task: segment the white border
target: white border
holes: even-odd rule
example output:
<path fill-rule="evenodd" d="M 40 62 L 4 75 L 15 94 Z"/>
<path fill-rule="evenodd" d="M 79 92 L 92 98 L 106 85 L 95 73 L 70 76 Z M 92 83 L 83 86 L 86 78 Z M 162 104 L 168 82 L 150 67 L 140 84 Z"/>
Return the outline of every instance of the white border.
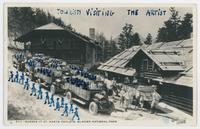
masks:
<path fill-rule="evenodd" d="M 199 74 L 200 70 L 199 71 L 200 66 L 198 65 L 200 56 L 199 55 L 199 51 L 200 49 L 198 43 L 200 37 L 199 34 L 200 27 L 199 22 L 199 18 L 200 14 L 199 13 L 200 1 L 196 0 L 156 0 L 138 0 L 140 1 L 134 0 L 94 0 L 85 0 L 84 3 L 146 3 L 144 4 L 149 3 L 196 3 L 197 5 L 198 10 L 197 11 L 197 47 L 197 70 L 197 87 L 200 82 Z M 3 83 L 3 20 L 0 21 L 1 27 L 1 33 L 0 37 L 1 41 L 0 46 L 0 50 L 1 54 L 0 59 L 0 72 L 1 70 L 0 79 L 1 86 L 2 88 L 0 89 L 1 99 L 0 104 L 2 105 L 1 108 L 2 117 L 0 117 L 1 123 L 0 128 L 12 128 L 15 126 L 11 126 L 5 127 L 3 123 Z M 69 0 L 71 1 L 63 0 L 23 0 L 4 0 L 4 2 L 14 2 L 16 3 L 21 2 L 23 3 L 28 1 L 28 3 L 31 2 L 35 3 L 36 2 L 42 2 L 54 3 L 52 2 L 61 3 L 65 2 L 76 3 L 83 3 L 83 0 Z M 0 1 L 1 6 L 0 15 L 1 15 L 1 19 L 3 19 L 3 1 Z M 195 128 L 199 127 L 199 115 L 199 110 L 197 110 L 198 112 L 197 124 L 198 126 L 193 128 Z M 127 126 L 124 127 L 127 128 L 137 128 L 137 127 Z M 89 128 L 86 126 L 82 127 L 78 126 L 81 128 Z M 123 126 L 117 127 L 115 125 L 115 128 L 119 128 L 123 127 L 124 128 Z M 55 126 L 50 126 L 52 127 L 47 127 L 50 128 L 55 128 Z M 32 126 L 29 128 L 34 128 L 37 126 Z M 98 126 L 94 128 L 102 128 L 102 127 Z M 69 128 L 69 126 L 64 126 L 65 128 Z M 70 126 L 70 128 L 76 128 L 78 127 L 74 127 Z M 200 93 L 199 90 L 200 89 L 199 87 L 197 92 Z M 43 127 L 36 127 L 39 128 L 45 128 Z M 145 127 L 139 127 L 140 128 L 147 128 Z M 147 127 L 150 128 L 156 128 L 154 127 Z M 164 128 L 170 128 L 168 127 L 161 127 Z M 180 128 L 180 127 L 172 127 L 175 128 Z M 200 98 L 199 97 L 199 94 L 198 95 L 197 93 L 198 97 L 196 98 Z M 103 127 L 104 128 L 110 128 L 106 126 L 107 127 Z M 192 128 L 193 127 L 186 127 L 187 128 Z M 199 109 L 199 105 L 198 104 L 198 108 L 196 109 Z M 91 126 L 88 127 L 91 128 Z M 21 128 L 23 127 L 18 127 Z M 23 128 L 25 128 L 24 126 Z M 195 33 L 195 30 L 194 31 Z"/>

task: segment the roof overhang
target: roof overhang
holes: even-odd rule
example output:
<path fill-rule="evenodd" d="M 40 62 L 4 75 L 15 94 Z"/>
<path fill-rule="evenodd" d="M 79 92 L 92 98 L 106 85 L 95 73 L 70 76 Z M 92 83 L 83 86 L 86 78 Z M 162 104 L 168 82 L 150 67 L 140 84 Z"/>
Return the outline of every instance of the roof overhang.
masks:
<path fill-rule="evenodd" d="M 186 70 L 180 65 L 161 65 L 163 64 L 160 64 L 164 62 L 160 62 L 159 59 L 155 58 L 152 54 L 150 54 L 146 51 L 149 51 L 145 49 L 141 49 L 142 52 L 146 54 L 145 55 L 149 57 L 156 65 L 157 63 L 157 65 L 161 70 L 166 71 L 172 71 L 176 72 L 174 71 L 180 72 Z M 166 58 L 165 60 L 165 56 L 167 56 L 163 54 L 163 60 L 164 58 L 165 62 L 168 62 Z M 176 62 L 182 62 L 180 61 L 176 60 L 178 61 L 173 61 L 173 63 Z M 170 58 L 172 58 L 171 56 Z"/>
<path fill-rule="evenodd" d="M 101 66 L 97 68 L 99 69 L 97 70 L 107 71 L 105 72 L 110 72 L 122 75 L 127 76 L 134 76 L 136 74 L 136 70 L 131 68 L 124 68 L 120 67 L 106 66 Z"/>
<path fill-rule="evenodd" d="M 98 48 L 102 48 L 99 44 L 98 42 L 93 40 L 88 37 L 74 31 L 67 29 L 65 29 L 52 23 L 45 25 L 37 28 L 19 37 L 13 40 L 16 41 L 23 43 L 30 41 L 31 38 L 36 35 L 39 36 L 37 35 L 42 35 L 43 33 L 43 35 L 47 34 L 52 33 L 58 34 L 62 36 L 68 34 L 70 34 L 85 42 L 86 43 L 88 43 Z"/>

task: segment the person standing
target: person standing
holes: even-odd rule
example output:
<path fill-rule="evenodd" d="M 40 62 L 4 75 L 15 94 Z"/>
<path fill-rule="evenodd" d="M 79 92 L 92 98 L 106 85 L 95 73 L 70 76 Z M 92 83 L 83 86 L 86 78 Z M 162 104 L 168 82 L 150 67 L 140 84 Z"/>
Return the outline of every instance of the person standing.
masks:
<path fill-rule="evenodd" d="M 19 82 L 20 84 L 22 82 L 23 85 L 24 81 L 24 72 L 22 72 L 20 77 Z"/>
<path fill-rule="evenodd" d="M 34 96 L 36 96 L 36 92 L 35 83 L 32 83 L 31 93 L 30 95 L 31 97 L 34 93 Z"/>
<path fill-rule="evenodd" d="M 14 76 L 13 71 L 10 71 L 10 76 L 8 81 L 9 81 L 13 82 L 14 80 Z"/>
<path fill-rule="evenodd" d="M 19 74 L 17 70 L 15 76 L 14 81 L 17 82 L 19 81 Z"/>
<path fill-rule="evenodd" d="M 61 100 L 61 107 L 64 107 L 64 97 L 62 95 Z"/>
<path fill-rule="evenodd" d="M 140 107 L 142 110 L 143 111 L 144 110 L 143 105 L 144 107 L 144 96 L 142 95 L 140 95 L 139 102 Z"/>
<path fill-rule="evenodd" d="M 70 112 L 73 113 L 74 112 L 73 105 L 73 103 L 71 103 L 70 106 L 70 110 L 69 114 Z"/>
<path fill-rule="evenodd" d="M 54 95 L 52 94 L 50 98 L 50 103 L 49 107 L 53 106 L 54 107 L 55 106 L 54 101 Z"/>
<path fill-rule="evenodd" d="M 138 101 L 135 95 L 133 95 L 132 103 L 134 106 L 134 110 L 137 110 L 138 108 Z"/>
<path fill-rule="evenodd" d="M 48 91 L 46 91 L 45 101 L 44 104 L 48 103 L 49 104 L 50 104 Z"/>
<path fill-rule="evenodd" d="M 29 79 L 27 77 L 26 80 L 24 84 L 24 89 L 28 90 L 29 88 Z"/>
<path fill-rule="evenodd" d="M 156 91 L 154 89 L 154 92 L 152 94 L 152 100 L 151 104 L 150 111 L 151 114 L 155 113 L 155 109 L 156 101 Z"/>
<path fill-rule="evenodd" d="M 42 99 L 42 88 L 40 83 L 39 85 L 38 94 L 37 99 Z"/>
<path fill-rule="evenodd" d="M 60 115 L 64 116 L 66 114 L 68 117 L 68 105 L 69 104 L 65 103 L 65 106 L 63 114 Z"/>
<path fill-rule="evenodd" d="M 59 98 L 57 98 L 56 101 L 56 108 L 54 110 L 60 111 L 60 105 Z"/>
<path fill-rule="evenodd" d="M 79 119 L 80 121 L 80 119 L 78 111 L 78 107 L 75 108 L 74 116 L 72 118 L 73 121 L 76 116 L 78 121 Z"/>
<path fill-rule="evenodd" d="M 126 91 L 125 95 L 124 93 L 125 101 L 125 110 L 127 113 L 129 106 L 130 102 L 130 98 L 129 97 L 128 91 Z"/>
<path fill-rule="evenodd" d="M 120 106 L 123 107 L 124 105 L 125 98 L 124 95 L 121 95 L 120 100 Z"/>

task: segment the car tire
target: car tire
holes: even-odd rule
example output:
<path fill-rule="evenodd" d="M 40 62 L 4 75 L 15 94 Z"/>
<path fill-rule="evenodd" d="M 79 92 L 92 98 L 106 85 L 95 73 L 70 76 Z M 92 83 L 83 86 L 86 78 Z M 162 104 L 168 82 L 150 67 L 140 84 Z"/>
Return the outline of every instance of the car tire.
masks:
<path fill-rule="evenodd" d="M 107 113 L 108 115 L 112 115 L 110 114 L 114 111 L 115 107 L 113 103 L 111 101 L 109 111 Z"/>
<path fill-rule="evenodd" d="M 96 115 L 98 112 L 98 105 L 94 102 L 92 101 L 89 105 L 89 112 L 94 115 Z"/>

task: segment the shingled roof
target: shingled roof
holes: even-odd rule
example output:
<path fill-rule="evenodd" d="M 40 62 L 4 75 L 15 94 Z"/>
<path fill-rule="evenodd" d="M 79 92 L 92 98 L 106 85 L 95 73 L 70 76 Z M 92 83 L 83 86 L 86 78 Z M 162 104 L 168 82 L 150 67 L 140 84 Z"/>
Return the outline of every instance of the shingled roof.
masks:
<path fill-rule="evenodd" d="M 192 76 L 193 62 L 193 43 L 192 39 L 188 39 L 186 40 L 182 40 L 178 41 L 168 42 L 153 43 L 152 45 L 134 46 L 129 49 L 127 49 L 120 53 L 115 56 L 104 63 L 100 66 L 97 68 L 100 70 L 117 73 L 120 74 L 124 74 L 118 72 L 117 69 L 118 68 L 124 69 L 124 71 L 130 69 L 126 67 L 130 60 L 140 51 L 144 53 L 151 59 L 164 71 L 176 71 L 180 73 L 176 77 L 172 78 L 166 78 L 162 79 L 162 81 L 179 84 L 179 85 L 184 84 L 186 84 L 191 87 L 193 84 L 191 83 L 193 78 Z M 188 83 L 184 83 L 186 79 Z"/>
<path fill-rule="evenodd" d="M 102 65 L 97 68 L 100 70 L 107 71 L 120 74 L 129 76 L 133 76 L 134 75 L 136 71 L 135 69 L 125 68 L 125 67 L 133 57 L 138 51 L 139 49 L 140 51 L 140 46 L 134 46 L 129 49 L 127 49 L 113 57 L 106 62 L 102 64 Z"/>
<path fill-rule="evenodd" d="M 184 71 L 184 68 L 182 64 L 183 64 L 183 60 L 178 56 L 176 51 L 162 51 L 164 50 L 155 51 L 143 49 L 141 50 L 151 59 L 164 71 Z"/>

